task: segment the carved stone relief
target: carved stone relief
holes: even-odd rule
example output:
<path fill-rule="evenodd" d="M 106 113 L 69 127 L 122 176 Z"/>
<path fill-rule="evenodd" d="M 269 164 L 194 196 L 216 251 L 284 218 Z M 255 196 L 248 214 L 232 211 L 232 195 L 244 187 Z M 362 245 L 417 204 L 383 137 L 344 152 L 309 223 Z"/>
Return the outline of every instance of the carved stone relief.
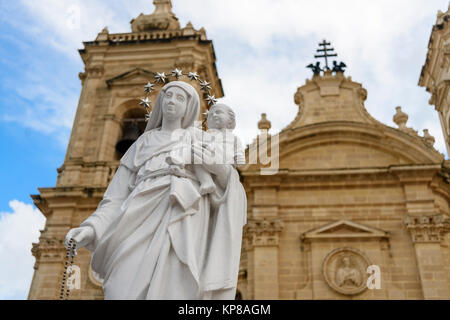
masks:
<path fill-rule="evenodd" d="M 368 258 L 361 252 L 352 248 L 339 248 L 330 252 L 324 259 L 322 269 L 326 283 L 334 290 L 339 293 L 346 295 L 356 295 L 366 290 L 367 275 L 366 271 L 368 266 L 371 264 Z"/>

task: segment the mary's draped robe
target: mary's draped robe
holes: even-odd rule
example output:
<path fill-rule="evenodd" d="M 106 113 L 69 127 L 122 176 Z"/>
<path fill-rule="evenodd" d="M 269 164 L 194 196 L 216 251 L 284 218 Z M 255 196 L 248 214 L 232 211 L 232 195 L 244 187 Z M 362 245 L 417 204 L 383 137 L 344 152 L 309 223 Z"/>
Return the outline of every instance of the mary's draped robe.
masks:
<path fill-rule="evenodd" d="M 237 172 L 231 165 L 227 165 L 228 177 L 227 185 L 224 190 L 216 183 L 218 188 L 214 194 L 202 196 L 198 193 L 199 184 L 194 174 L 191 166 L 187 165 L 183 175 L 170 174 L 169 166 L 165 159 L 182 148 L 189 148 L 198 138 L 200 130 L 192 128 L 183 129 L 179 139 L 174 139 L 168 134 L 157 129 L 146 131 L 130 148 L 121 160 L 120 165 L 97 209 L 81 226 L 91 226 L 95 231 L 95 240 L 86 247 L 93 252 L 91 263 L 92 268 L 103 280 L 105 299 L 202 299 L 214 296 L 214 292 L 226 292 L 225 298 L 233 299 L 237 284 L 243 225 L 246 220 L 246 197 Z"/>

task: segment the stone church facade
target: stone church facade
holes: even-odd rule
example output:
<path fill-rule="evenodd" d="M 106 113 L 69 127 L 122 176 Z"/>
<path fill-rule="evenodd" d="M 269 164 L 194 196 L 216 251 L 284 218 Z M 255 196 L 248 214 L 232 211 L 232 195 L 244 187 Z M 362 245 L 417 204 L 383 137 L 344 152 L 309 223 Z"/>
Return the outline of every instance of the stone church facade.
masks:
<path fill-rule="evenodd" d="M 274 175 L 262 175 L 263 163 L 248 164 L 241 168 L 241 177 L 248 197 L 248 222 L 245 228 L 237 295 L 243 299 L 450 299 L 450 235 L 449 231 L 450 163 L 433 147 L 434 139 L 426 130 L 422 137 L 406 125 L 408 117 L 398 106 L 394 115 L 395 129 L 372 118 L 363 105 L 368 93 L 361 85 L 342 73 L 327 71 L 310 79 L 293 95 L 299 111 L 291 123 L 276 136 L 264 135 L 270 124 L 264 114 L 258 125 L 262 132 L 247 150 L 248 155 L 263 145 L 271 146 L 272 139 L 279 139 L 278 172 Z M 116 145 L 132 132 L 142 131 L 144 114 L 138 104 L 145 84 L 154 72 L 169 71 L 175 68 L 197 72 L 202 78 L 211 81 L 215 97 L 222 97 L 224 93 L 215 65 L 214 49 L 203 28 L 197 30 L 189 23 L 182 28 L 172 11 L 170 0 L 155 0 L 155 13 L 132 19 L 132 33 L 110 34 L 106 28 L 91 42 L 85 42 L 80 54 L 85 64 L 85 71 L 79 75 L 83 85 L 77 112 L 64 163 L 58 170 L 56 187 L 39 189 L 40 194 L 32 196 L 36 205 L 47 218 L 46 226 L 32 252 L 36 258 L 35 271 L 28 299 L 58 299 L 65 259 L 64 237 L 69 229 L 77 226 L 95 210 L 118 165 L 121 154 Z M 440 117 L 448 149 L 449 116 L 447 72 L 449 65 L 446 40 L 450 35 L 447 19 L 450 13 L 441 13 L 431 35 L 428 56 L 418 83 L 432 93 L 430 103 L 435 105 Z M 80 249 L 75 261 L 81 272 L 81 289 L 71 291 L 71 299 L 103 299 L 101 287 L 89 267 L 90 251 Z"/>

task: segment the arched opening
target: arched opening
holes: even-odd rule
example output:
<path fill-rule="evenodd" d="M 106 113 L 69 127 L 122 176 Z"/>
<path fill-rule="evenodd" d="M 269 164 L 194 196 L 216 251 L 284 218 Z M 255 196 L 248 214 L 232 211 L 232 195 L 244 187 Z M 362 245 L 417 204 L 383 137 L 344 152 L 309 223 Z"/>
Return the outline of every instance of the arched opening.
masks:
<path fill-rule="evenodd" d="M 125 112 L 121 121 L 122 134 L 121 137 L 115 146 L 115 158 L 118 160 L 123 156 L 128 149 L 138 138 L 144 131 L 146 126 L 145 115 L 146 113 L 144 109 L 140 108 L 134 108 Z"/>

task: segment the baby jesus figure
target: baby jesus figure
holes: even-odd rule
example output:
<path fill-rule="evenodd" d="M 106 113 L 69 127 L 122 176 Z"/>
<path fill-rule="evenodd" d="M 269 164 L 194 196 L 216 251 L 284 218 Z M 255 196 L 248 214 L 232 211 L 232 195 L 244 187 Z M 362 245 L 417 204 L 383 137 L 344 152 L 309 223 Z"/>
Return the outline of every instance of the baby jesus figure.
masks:
<path fill-rule="evenodd" d="M 215 104 L 209 111 L 207 119 L 208 129 L 208 134 L 204 134 L 204 140 L 211 140 L 203 143 L 210 143 L 211 148 L 214 152 L 215 164 L 232 164 L 234 167 L 245 164 L 245 153 L 241 142 L 239 138 L 235 136 L 232 132 L 236 125 L 234 111 L 228 106 L 224 104 Z M 193 167 L 200 184 L 200 194 L 202 195 L 212 193 L 217 189 L 209 172 L 204 169 L 200 164 Z"/>

